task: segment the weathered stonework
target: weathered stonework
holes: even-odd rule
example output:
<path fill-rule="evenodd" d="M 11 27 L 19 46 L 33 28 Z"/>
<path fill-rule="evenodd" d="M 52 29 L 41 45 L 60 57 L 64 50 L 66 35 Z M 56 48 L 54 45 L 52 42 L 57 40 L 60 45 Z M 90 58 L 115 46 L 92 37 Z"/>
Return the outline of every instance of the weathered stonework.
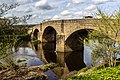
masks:
<path fill-rule="evenodd" d="M 91 29 L 95 30 L 96 28 L 96 27 L 92 25 L 98 21 L 100 20 L 92 18 L 88 18 L 86 19 L 77 19 L 63 20 L 55 20 L 44 22 L 32 27 L 28 30 L 28 33 L 32 33 L 33 34 L 36 28 L 37 30 L 38 28 L 39 33 L 38 34 L 38 38 L 42 43 L 43 41 L 43 37 L 42 37 L 44 32 L 46 28 L 50 26 L 50 27 L 54 28 L 54 29 L 56 32 L 56 51 L 64 52 L 65 44 L 64 46 L 65 42 L 70 35 L 75 32 L 79 30 L 86 29 Z"/>

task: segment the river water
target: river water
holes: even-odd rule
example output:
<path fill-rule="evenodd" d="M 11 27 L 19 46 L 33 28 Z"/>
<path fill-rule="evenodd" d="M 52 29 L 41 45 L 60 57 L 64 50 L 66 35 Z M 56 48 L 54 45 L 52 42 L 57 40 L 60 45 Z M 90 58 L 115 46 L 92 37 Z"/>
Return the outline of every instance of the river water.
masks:
<path fill-rule="evenodd" d="M 30 47 L 22 47 L 18 48 L 18 49 L 16 53 L 14 53 L 14 55 L 15 63 L 21 66 L 36 66 L 44 64 L 45 63 L 41 60 L 40 59 L 33 49 Z M 47 74 L 49 79 L 50 80 L 54 80 L 58 79 L 58 77 L 53 71 L 49 70 L 46 72 L 44 73 Z M 19 63 L 16 61 L 20 60 L 23 61 Z"/>
<path fill-rule="evenodd" d="M 90 45 L 94 44 L 98 44 L 98 41 L 94 42 L 91 40 L 89 40 L 89 44 L 85 45 L 84 46 L 83 50 L 82 51 L 78 51 L 64 52 L 58 52 L 54 49 L 56 49 L 56 44 L 54 43 L 41 43 L 37 45 L 32 46 L 31 43 L 28 42 L 27 44 L 23 44 L 21 48 L 20 46 L 14 54 L 15 63 L 20 65 L 21 66 L 35 66 L 40 65 L 46 63 L 52 62 L 59 63 L 60 66 L 54 70 L 53 71 L 49 70 L 46 72 L 44 72 L 48 75 L 49 79 L 50 80 L 56 80 L 61 76 L 64 74 L 66 74 L 70 72 L 70 71 L 79 70 L 87 66 L 91 66 L 91 53 L 94 48 L 92 47 L 91 49 Z M 22 62 L 18 63 L 19 60 L 22 60 Z M 118 55 L 117 58 L 120 58 L 120 55 Z M 98 63 L 101 61 L 96 62 Z"/>
<path fill-rule="evenodd" d="M 13 55 L 15 55 L 14 58 L 16 62 L 16 64 L 18 64 L 17 62 L 18 60 L 22 60 L 24 62 L 20 62 L 19 65 L 22 66 L 35 66 L 40 65 L 46 63 L 52 62 L 59 63 L 60 66 L 56 69 L 52 71 L 50 70 L 49 70 L 46 72 L 44 72 L 48 75 L 49 79 L 50 80 L 55 80 L 57 79 L 64 74 L 66 74 L 70 72 L 70 71 L 79 70 L 87 66 L 91 66 L 91 54 L 92 50 L 90 46 L 84 45 L 84 50 L 80 51 L 64 52 L 66 53 L 62 52 L 56 52 L 55 49 L 55 45 L 57 44 L 51 43 L 40 43 L 39 45 L 35 45 L 33 46 L 29 43 L 30 44 L 26 44 L 16 50 L 18 51 Z M 94 43 L 92 42 L 91 41 L 89 45 L 93 44 Z"/>

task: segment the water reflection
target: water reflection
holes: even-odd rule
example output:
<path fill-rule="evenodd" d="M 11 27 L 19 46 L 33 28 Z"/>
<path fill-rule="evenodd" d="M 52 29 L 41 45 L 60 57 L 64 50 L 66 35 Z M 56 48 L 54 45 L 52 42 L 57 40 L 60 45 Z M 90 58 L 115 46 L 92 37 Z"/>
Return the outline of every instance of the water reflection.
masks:
<path fill-rule="evenodd" d="M 22 47 L 18 48 L 18 50 L 14 53 L 14 57 L 15 63 L 21 66 L 37 66 L 43 64 L 44 64 L 42 60 L 40 60 L 35 52 L 34 50 L 33 52 L 33 49 L 29 47 Z M 50 80 L 57 80 L 58 78 L 58 77 L 53 71 L 49 70 L 44 73 L 47 74 L 49 79 Z M 23 62 L 18 62 L 18 60 L 21 60 Z"/>
<path fill-rule="evenodd" d="M 45 50 L 44 53 L 45 57 L 49 64 L 51 62 L 56 62 L 54 63 L 58 62 L 56 60 L 56 52 L 54 51 Z"/>
<path fill-rule="evenodd" d="M 65 61 L 69 70 L 70 71 L 79 70 L 85 67 L 86 67 L 86 63 L 85 65 L 84 61 L 83 57 L 84 59 L 83 52 L 84 51 L 73 51 L 71 52 L 65 53 L 66 57 L 65 55 Z"/>
<path fill-rule="evenodd" d="M 55 51 L 56 47 L 55 45 L 57 44 L 50 42 L 52 43 L 42 43 L 43 52 L 45 57 L 49 64 L 49 62 L 55 62 L 56 64 L 57 61 L 56 56 L 57 58 L 56 53 Z"/>
<path fill-rule="evenodd" d="M 89 54 L 87 49 L 90 49 L 85 46 L 84 45 L 84 49 L 80 51 L 75 51 L 67 52 L 63 53 L 65 52 L 57 52 L 55 51 L 56 47 L 54 46 L 57 44 L 53 43 L 42 43 L 38 45 L 42 45 L 42 47 L 41 51 L 43 52 L 44 56 L 48 63 L 51 62 L 59 63 L 61 67 L 65 67 L 65 63 L 66 64 L 68 69 L 70 70 L 68 71 L 79 70 L 87 66 L 91 65 L 90 58 L 91 55 Z"/>
<path fill-rule="evenodd" d="M 36 51 L 39 50 L 38 45 L 34 45 L 34 47 Z"/>
<path fill-rule="evenodd" d="M 84 62 L 86 65 L 87 66 L 91 66 L 91 54 L 92 50 L 89 46 L 85 46 L 84 44 Z"/>
<path fill-rule="evenodd" d="M 25 65 L 26 63 L 26 66 L 34 66 L 43 64 L 43 62 L 38 58 L 36 54 L 32 49 L 33 48 L 25 47 L 22 47 L 18 48 L 17 52 L 14 53 L 14 59 L 16 64 L 21 65 Z M 21 61 L 23 62 L 19 63 L 17 62 L 21 60 Z"/>

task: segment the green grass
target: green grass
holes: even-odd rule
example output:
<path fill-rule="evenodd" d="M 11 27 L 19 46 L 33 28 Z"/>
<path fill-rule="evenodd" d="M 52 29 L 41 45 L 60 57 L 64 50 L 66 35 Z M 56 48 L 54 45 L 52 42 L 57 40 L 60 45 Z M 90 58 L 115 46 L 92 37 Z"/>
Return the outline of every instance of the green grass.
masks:
<path fill-rule="evenodd" d="M 92 73 L 82 75 L 78 76 L 74 76 L 71 78 L 67 80 L 120 80 L 120 75 L 119 77 L 120 73 L 120 65 L 119 65 L 115 67 L 109 67 L 103 68 L 93 71 L 92 72 Z"/>

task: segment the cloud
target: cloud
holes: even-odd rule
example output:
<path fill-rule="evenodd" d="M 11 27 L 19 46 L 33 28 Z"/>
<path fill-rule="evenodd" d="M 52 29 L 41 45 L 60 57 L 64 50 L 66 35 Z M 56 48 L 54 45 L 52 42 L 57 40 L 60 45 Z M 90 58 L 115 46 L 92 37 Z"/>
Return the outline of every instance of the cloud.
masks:
<path fill-rule="evenodd" d="M 97 5 L 91 4 L 91 5 L 85 8 L 85 10 L 87 10 L 91 11 L 96 9 L 97 7 Z"/>
<path fill-rule="evenodd" d="M 0 0 L 0 4 L 5 3 L 10 4 L 15 3 L 22 4 L 20 5 L 31 3 L 39 0 Z"/>
<path fill-rule="evenodd" d="M 4 3 L 9 4 L 14 3 L 14 0 L 0 0 L 0 4 Z"/>
<path fill-rule="evenodd" d="M 60 14 L 64 16 L 71 14 L 72 13 L 68 10 L 65 10 L 60 13 Z"/>
<path fill-rule="evenodd" d="M 54 15 L 52 19 L 54 20 L 55 19 L 60 19 L 59 15 L 55 15 L 55 17 Z"/>
<path fill-rule="evenodd" d="M 42 1 L 38 1 L 35 5 L 36 8 L 44 10 L 49 10 L 53 8 L 49 5 L 47 0 L 40 0 Z"/>
<path fill-rule="evenodd" d="M 108 9 L 107 12 L 109 12 L 109 13 L 113 11 L 112 9 L 115 8 L 116 10 L 116 6 L 119 6 L 120 4 L 120 0 L 0 0 L 0 4 L 4 2 L 9 4 L 14 3 L 16 2 L 20 4 L 20 6 L 18 6 L 15 8 L 7 12 L 9 14 L 5 14 L 6 17 L 13 16 L 11 15 L 19 16 L 30 15 L 28 14 L 32 15 L 30 19 L 30 20 L 27 21 L 31 24 L 32 23 L 39 23 L 43 21 L 44 20 L 53 19 L 57 20 L 55 19 L 63 19 L 82 18 L 85 16 L 91 15 L 97 12 L 97 7 L 103 9 Z M 108 7 L 110 6 L 111 8 Z M 116 5 L 117 4 L 119 5 Z M 103 7 L 105 8 L 102 8 Z"/>
<path fill-rule="evenodd" d="M 69 3 L 65 6 L 68 7 L 72 4 L 70 3 Z"/>
<path fill-rule="evenodd" d="M 33 2 L 33 0 L 16 0 L 16 2 L 21 4 L 25 4 Z"/>
<path fill-rule="evenodd" d="M 83 11 L 79 11 L 77 12 L 73 13 L 76 15 L 83 15 Z"/>
<path fill-rule="evenodd" d="M 85 0 L 72 0 L 72 2 L 77 4 L 85 2 Z"/>
<path fill-rule="evenodd" d="M 57 13 L 56 15 L 52 17 L 52 20 L 61 19 L 69 19 L 73 18 L 73 14 L 74 12 L 70 10 L 65 10 L 61 11 L 58 15 Z"/>
<path fill-rule="evenodd" d="M 94 4 L 101 4 L 107 2 L 112 1 L 114 0 L 92 0 Z"/>
<path fill-rule="evenodd" d="M 74 12 L 74 16 L 77 18 L 82 18 L 86 16 L 94 16 L 96 14 L 97 10 L 97 5 L 92 4 L 88 6 L 81 10 L 76 11 Z"/>
<path fill-rule="evenodd" d="M 36 14 L 35 14 L 31 16 L 31 19 L 36 19 L 34 18 L 40 17 Z"/>
<path fill-rule="evenodd" d="M 10 14 L 7 14 L 3 15 L 3 17 L 12 17 L 14 15 Z"/>
<path fill-rule="evenodd" d="M 22 13 L 27 13 L 32 12 L 32 9 L 28 6 L 20 6 L 16 8 L 15 7 L 14 11 Z"/>
<path fill-rule="evenodd" d="M 66 19 L 72 19 L 73 17 L 73 15 L 72 14 L 66 15 L 59 15 L 61 14 L 53 16 L 51 20 L 55 20 Z"/>

